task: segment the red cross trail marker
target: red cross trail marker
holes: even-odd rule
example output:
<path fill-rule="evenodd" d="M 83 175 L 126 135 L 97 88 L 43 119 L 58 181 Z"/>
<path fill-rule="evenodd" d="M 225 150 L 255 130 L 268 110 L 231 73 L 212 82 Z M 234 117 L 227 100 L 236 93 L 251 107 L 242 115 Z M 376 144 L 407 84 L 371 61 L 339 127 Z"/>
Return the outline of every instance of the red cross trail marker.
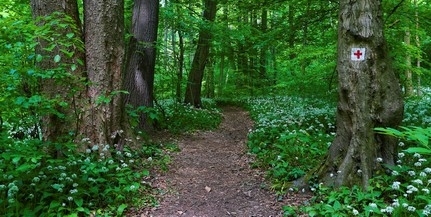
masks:
<path fill-rule="evenodd" d="M 361 61 L 365 60 L 365 48 L 352 48 L 351 51 L 351 60 L 354 61 Z"/>

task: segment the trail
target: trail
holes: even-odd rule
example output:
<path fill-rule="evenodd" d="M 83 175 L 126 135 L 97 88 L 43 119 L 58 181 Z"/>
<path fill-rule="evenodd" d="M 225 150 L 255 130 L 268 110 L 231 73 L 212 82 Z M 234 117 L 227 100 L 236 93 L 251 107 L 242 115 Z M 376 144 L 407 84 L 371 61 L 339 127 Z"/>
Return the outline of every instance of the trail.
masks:
<path fill-rule="evenodd" d="M 247 154 L 246 145 L 247 133 L 252 127 L 252 122 L 246 111 L 235 107 L 224 107 L 223 112 L 223 120 L 219 128 L 215 131 L 197 132 L 191 135 L 183 136 L 177 141 L 181 151 L 173 155 L 172 164 L 168 172 L 157 177 L 159 187 L 166 191 L 160 206 L 139 214 L 138 216 L 157 217 L 195 217 L 252 216 L 258 217 L 282 216 L 282 206 L 288 204 L 295 204 L 304 199 L 299 196 L 287 198 L 282 201 L 278 200 L 274 192 L 271 192 L 262 172 L 250 167 L 251 156 Z"/>

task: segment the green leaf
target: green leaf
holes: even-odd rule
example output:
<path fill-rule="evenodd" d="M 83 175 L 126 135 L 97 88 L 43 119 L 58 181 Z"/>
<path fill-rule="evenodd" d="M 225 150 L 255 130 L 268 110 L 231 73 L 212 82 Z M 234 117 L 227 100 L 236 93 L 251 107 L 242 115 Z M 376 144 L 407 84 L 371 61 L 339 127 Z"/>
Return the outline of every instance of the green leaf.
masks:
<path fill-rule="evenodd" d="M 341 204 L 337 199 L 334 203 L 333 208 L 336 210 L 340 210 L 341 206 Z"/>
<path fill-rule="evenodd" d="M 56 63 L 60 62 L 61 58 L 61 56 L 57 54 L 54 58 L 54 62 Z"/>
<path fill-rule="evenodd" d="M 431 154 L 431 149 L 419 147 L 412 147 L 405 150 L 405 151 L 409 153 L 416 153 L 420 154 L 429 155 Z"/>
<path fill-rule="evenodd" d="M 18 157 L 14 157 L 12 160 L 13 163 L 16 164 L 20 161 L 21 157 L 22 156 L 16 156 Z"/>
<path fill-rule="evenodd" d="M 79 207 L 82 207 L 83 203 L 83 199 L 81 198 L 76 199 L 74 200 L 76 205 Z"/>
<path fill-rule="evenodd" d="M 42 55 L 38 54 L 36 56 L 36 62 L 41 62 L 43 58 Z"/>
<path fill-rule="evenodd" d="M 60 202 L 56 201 L 52 201 L 50 204 L 49 208 L 54 210 L 59 207 L 60 207 Z"/>
<path fill-rule="evenodd" d="M 120 215 L 121 216 L 126 208 L 127 208 L 127 205 L 125 204 L 121 204 L 117 209 L 117 215 Z"/>
<path fill-rule="evenodd" d="M 72 64 L 71 66 L 71 70 L 74 71 L 78 68 L 77 67 L 76 64 Z"/>
<path fill-rule="evenodd" d="M 70 39 L 74 37 L 74 33 L 68 33 L 67 32 L 66 37 Z"/>
<path fill-rule="evenodd" d="M 37 165 L 26 164 L 24 164 L 20 166 L 14 171 L 21 172 L 25 172 L 33 170 L 36 166 Z"/>

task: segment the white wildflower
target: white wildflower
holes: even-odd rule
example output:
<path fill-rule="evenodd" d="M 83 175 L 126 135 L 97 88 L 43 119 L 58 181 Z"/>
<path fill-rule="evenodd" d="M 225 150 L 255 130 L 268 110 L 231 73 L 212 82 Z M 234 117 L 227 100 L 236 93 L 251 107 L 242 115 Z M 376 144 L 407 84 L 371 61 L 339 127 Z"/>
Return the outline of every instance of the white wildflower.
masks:
<path fill-rule="evenodd" d="M 392 189 L 397 190 L 399 189 L 401 183 L 397 181 L 395 181 L 394 183 L 393 181 L 392 188 Z"/>
<path fill-rule="evenodd" d="M 353 214 L 354 216 L 355 214 L 355 216 L 359 214 L 359 211 L 355 209 L 352 210 Z"/>
<path fill-rule="evenodd" d="M 423 185 L 423 184 L 422 180 L 418 179 L 416 179 L 411 182 L 421 185 Z"/>

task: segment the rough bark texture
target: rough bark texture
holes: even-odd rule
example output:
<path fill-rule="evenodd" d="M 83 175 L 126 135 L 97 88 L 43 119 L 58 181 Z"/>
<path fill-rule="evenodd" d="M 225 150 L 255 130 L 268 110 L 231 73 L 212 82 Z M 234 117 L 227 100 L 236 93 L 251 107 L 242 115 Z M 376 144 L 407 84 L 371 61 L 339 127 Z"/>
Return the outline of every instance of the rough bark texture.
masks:
<path fill-rule="evenodd" d="M 84 6 L 85 39 L 86 53 L 86 59 L 88 79 L 88 93 L 89 101 L 86 106 L 86 113 L 84 117 L 85 124 L 80 131 L 80 135 L 89 138 L 92 144 L 113 144 L 116 132 L 120 131 L 121 107 L 120 95 L 116 91 L 120 90 L 122 84 L 121 71 L 124 53 L 124 46 L 123 31 L 124 27 L 123 0 L 114 1 L 110 0 L 84 0 Z"/>
<path fill-rule="evenodd" d="M 132 36 L 129 43 L 128 56 L 126 66 L 126 72 L 124 84 L 125 88 L 129 93 L 125 98 L 125 104 L 129 104 L 136 108 L 143 106 L 148 107 L 153 107 L 153 91 L 156 56 L 156 45 L 158 24 L 159 0 L 135 0 L 134 4 L 132 22 Z M 141 113 L 139 117 L 139 123 L 138 127 L 142 130 L 148 131 L 152 129 L 152 124 L 145 113 Z"/>
<path fill-rule="evenodd" d="M 337 66 L 339 82 L 339 99 L 337 111 L 337 128 L 336 137 L 331 146 L 326 160 L 316 173 L 318 179 L 326 184 L 337 187 L 344 185 L 350 186 L 356 184 L 364 187 L 368 186 L 369 179 L 381 169 L 380 163 L 375 159 L 382 158 L 384 163 L 393 164 L 396 147 L 395 140 L 376 134 L 373 129 L 377 127 L 396 127 L 401 121 L 403 117 L 403 105 L 402 94 L 399 82 L 392 69 L 388 55 L 383 32 L 383 26 L 381 0 L 340 0 L 338 39 L 338 59 Z M 365 61 L 351 61 L 351 48 L 366 48 Z"/>
<path fill-rule="evenodd" d="M 185 103 L 189 103 L 195 107 L 201 107 L 201 89 L 205 66 L 208 58 L 212 36 L 211 31 L 208 25 L 201 27 L 199 34 L 198 44 L 196 50 L 193 60 L 192 65 L 190 72 L 188 76 L 188 81 L 185 94 Z M 211 24 L 215 20 L 216 12 L 217 0 L 204 0 L 205 7 L 203 15 L 203 19 Z"/>
<path fill-rule="evenodd" d="M 83 49 L 79 49 L 80 45 L 76 44 L 69 46 L 61 45 L 57 44 L 55 48 L 51 51 L 44 50 L 55 42 L 66 41 L 71 44 L 74 43 L 79 43 L 82 35 L 77 3 L 76 0 L 31 0 L 32 12 L 34 19 L 40 19 L 38 23 L 40 26 L 49 25 L 54 33 L 45 37 L 53 39 L 50 42 L 42 38 L 37 39 L 38 45 L 35 52 L 43 57 L 42 61 L 36 63 L 37 67 L 42 70 L 47 74 L 54 71 L 53 76 L 59 73 L 64 73 L 64 70 L 72 75 L 65 77 L 52 77 L 40 80 L 40 88 L 43 95 L 49 99 L 57 99 L 68 104 L 66 107 L 58 105 L 55 106 L 56 111 L 64 116 L 54 114 L 48 114 L 42 118 L 42 127 L 44 140 L 54 142 L 63 142 L 69 138 L 70 132 L 76 132 L 79 121 L 79 110 L 76 106 L 81 99 L 84 90 L 83 85 L 80 81 L 83 75 L 84 65 L 79 63 L 84 61 L 84 53 Z M 57 25 L 46 24 L 47 20 L 41 18 L 53 15 L 54 12 L 58 12 L 53 19 L 62 19 L 61 23 L 67 23 L 68 27 L 64 28 Z M 70 57 L 67 57 L 61 50 L 65 50 L 74 54 Z M 56 54 L 62 58 L 58 63 L 53 60 Z M 69 33 L 74 33 L 75 37 L 71 39 L 65 37 Z M 71 65 L 75 65 L 73 71 Z M 63 69 L 57 72 L 55 70 Z M 66 20 L 66 16 L 70 18 Z"/>

